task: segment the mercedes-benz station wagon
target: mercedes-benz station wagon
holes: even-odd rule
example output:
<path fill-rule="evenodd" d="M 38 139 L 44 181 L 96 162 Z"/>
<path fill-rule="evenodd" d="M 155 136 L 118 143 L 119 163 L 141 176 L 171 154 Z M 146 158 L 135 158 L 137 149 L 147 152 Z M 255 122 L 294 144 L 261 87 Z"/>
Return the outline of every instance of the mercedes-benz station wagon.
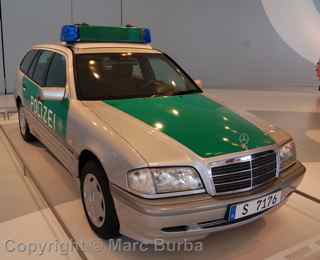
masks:
<path fill-rule="evenodd" d="M 194 80 L 169 56 L 150 45 L 151 39 L 150 29 L 134 27 L 108 27 L 84 25 L 67 25 L 62 28 L 61 43 L 34 46 L 24 57 L 18 70 L 16 100 L 19 113 L 19 128 L 24 141 L 30 142 L 37 139 L 43 143 L 80 183 L 83 206 L 91 228 L 102 238 L 110 238 L 123 234 L 138 240 L 151 242 L 158 238 L 172 241 L 200 239 L 213 232 L 236 227 L 256 220 L 282 206 L 302 180 L 305 170 L 304 166 L 297 160 L 294 141 L 286 132 L 249 114 L 239 112 L 206 93 L 200 81 Z"/>

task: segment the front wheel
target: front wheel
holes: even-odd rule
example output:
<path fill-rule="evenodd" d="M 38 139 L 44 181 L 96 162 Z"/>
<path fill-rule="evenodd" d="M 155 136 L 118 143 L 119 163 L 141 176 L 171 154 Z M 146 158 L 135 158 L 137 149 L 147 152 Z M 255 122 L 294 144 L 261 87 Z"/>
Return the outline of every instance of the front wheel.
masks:
<path fill-rule="evenodd" d="M 107 177 L 104 170 L 100 164 L 94 160 L 89 160 L 84 166 L 81 172 L 81 176 L 80 180 L 81 184 L 81 193 L 82 201 L 86 216 L 91 227 L 94 232 L 100 237 L 104 239 L 116 238 L 119 234 L 119 223 L 116 212 L 112 196 L 110 191 L 109 184 Z"/>
<path fill-rule="evenodd" d="M 21 104 L 18 109 L 19 128 L 22 138 L 27 142 L 32 142 L 36 140 L 36 138 L 31 134 L 30 130 L 25 114 L 25 110 L 23 106 Z"/>

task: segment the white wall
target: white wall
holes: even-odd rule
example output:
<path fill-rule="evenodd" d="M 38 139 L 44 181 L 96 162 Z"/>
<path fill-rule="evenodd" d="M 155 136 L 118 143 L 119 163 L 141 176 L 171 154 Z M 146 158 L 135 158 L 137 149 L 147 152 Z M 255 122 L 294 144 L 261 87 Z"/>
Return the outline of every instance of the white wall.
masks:
<path fill-rule="evenodd" d="M 5 34 L 5 53 L 7 73 L 7 82 L 8 92 L 13 92 L 15 87 L 15 73 L 20 61 L 28 49 L 34 44 L 46 42 L 55 42 L 59 41 L 59 34 L 61 26 L 69 21 L 70 7 L 67 1 L 63 0 L 56 0 L 52 1 L 46 0 L 29 0 L 25 1 L 17 0 L 8 0 L 2 1 L 3 5 L 3 10 Z"/>
<path fill-rule="evenodd" d="M 179 61 L 194 78 L 201 78 L 207 86 L 228 86 L 236 87 L 241 86 L 258 88 L 262 86 L 313 86 L 315 78 L 313 64 L 288 46 L 280 37 L 271 24 L 265 12 L 260 0 L 243 0 L 239 1 L 231 0 L 183 0 L 164 0 L 160 1 L 152 0 L 125 0 L 125 14 L 126 22 L 135 23 L 142 26 L 149 26 L 153 31 L 154 45 L 165 50 Z M 296 17 L 296 23 L 302 27 L 309 18 L 306 12 L 305 16 Z M 283 8 L 287 3 L 289 11 L 290 0 L 275 0 L 271 2 L 281 2 Z M 303 39 L 306 35 L 300 34 L 295 36 Z M 291 14 L 283 10 L 282 16 Z M 297 2 L 312 1 L 310 0 L 293 0 Z"/>
<path fill-rule="evenodd" d="M 319 10 L 315 4 L 320 4 L 312 0 L 269 0 L 262 0 L 263 5 L 267 15 L 268 16 L 273 27 L 285 42 L 298 53 L 303 57 L 315 64 L 319 60 L 320 54 L 320 19 Z"/>
<path fill-rule="evenodd" d="M 73 0 L 74 4 L 73 3 L 74 11 L 74 22 L 77 23 L 85 22 L 91 24 L 97 24 L 97 25 L 101 24 L 119 26 L 121 22 L 120 0 Z"/>
<path fill-rule="evenodd" d="M 21 59 L 27 51 L 34 44 L 55 42 L 59 41 L 61 26 L 71 22 L 71 9 L 70 0 L 2 0 L 4 13 L 5 41 L 5 51 L 7 74 L 7 85 L 9 93 L 14 91 L 15 85 L 15 77 L 16 69 Z M 73 0 L 73 6 L 74 22 L 86 22 L 94 24 L 101 24 L 120 25 L 120 2 L 117 0 Z M 0 83 L 0 91 L 3 91 L 3 84 Z"/>
<path fill-rule="evenodd" d="M 165 51 L 172 56 L 195 78 L 202 78 L 207 86 L 250 87 L 258 88 L 262 86 L 316 86 L 315 74 L 312 62 L 304 57 L 301 53 L 310 53 L 309 44 L 299 45 L 299 51 L 295 48 L 291 48 L 285 36 L 290 31 L 274 25 L 281 24 L 280 20 L 275 23 L 273 17 L 282 17 L 284 22 L 292 17 L 293 6 L 289 7 L 292 1 L 302 8 L 307 1 L 310 5 L 308 10 L 312 10 L 312 16 L 309 12 L 299 11 L 300 16 L 295 15 L 295 27 L 302 28 L 296 37 L 302 39 L 313 39 L 304 34 L 309 30 L 302 30 L 319 15 L 311 5 L 312 0 L 270 0 L 262 2 L 262 0 L 196 0 L 123 0 L 123 14 L 124 22 L 151 28 L 153 37 L 153 45 Z M 15 71 L 22 57 L 32 44 L 38 43 L 59 41 L 59 32 L 62 25 L 71 22 L 71 1 L 73 1 L 74 22 L 86 22 L 92 24 L 119 25 L 121 21 L 121 0 L 1 0 L 4 8 L 6 60 L 8 91 L 13 93 L 15 86 Z M 274 8 L 267 8 L 265 3 L 273 3 Z M 316 59 L 317 54 L 313 54 L 312 61 Z M 320 28 L 317 23 L 311 28 Z M 4 89 L 0 84 L 0 94 Z M 279 12 L 277 5 L 282 8 Z M 315 50 L 318 46 L 312 45 Z M 291 38 L 296 36 L 292 33 Z"/>

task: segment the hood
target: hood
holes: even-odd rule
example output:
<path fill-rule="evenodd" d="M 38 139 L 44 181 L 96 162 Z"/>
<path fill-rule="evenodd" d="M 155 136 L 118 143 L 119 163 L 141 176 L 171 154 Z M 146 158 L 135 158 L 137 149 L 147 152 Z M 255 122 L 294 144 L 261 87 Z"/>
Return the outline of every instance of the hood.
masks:
<path fill-rule="evenodd" d="M 112 100 L 103 101 L 103 104 L 111 106 L 116 109 L 121 111 L 173 139 L 177 142 L 188 148 L 199 156 L 205 158 L 231 153 L 239 152 L 274 144 L 274 140 L 265 132 L 252 123 L 242 117 L 224 106 L 210 99 L 202 94 L 192 94 L 188 95 L 162 97 Z M 101 112 L 96 111 L 101 116 Z M 124 139 L 127 136 L 123 135 Z"/>

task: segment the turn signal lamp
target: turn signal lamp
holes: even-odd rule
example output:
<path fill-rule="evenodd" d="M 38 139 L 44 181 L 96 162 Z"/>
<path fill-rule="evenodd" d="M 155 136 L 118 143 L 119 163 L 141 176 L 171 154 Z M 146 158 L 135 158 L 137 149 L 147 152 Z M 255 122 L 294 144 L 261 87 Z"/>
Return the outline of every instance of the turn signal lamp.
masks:
<path fill-rule="evenodd" d="M 84 25 L 66 25 L 62 27 L 61 34 L 61 41 L 65 42 L 68 44 L 73 44 L 79 42 L 104 42 L 127 43 L 142 43 L 146 44 L 151 43 L 151 33 L 148 28 L 128 27 L 112 27 Z"/>

